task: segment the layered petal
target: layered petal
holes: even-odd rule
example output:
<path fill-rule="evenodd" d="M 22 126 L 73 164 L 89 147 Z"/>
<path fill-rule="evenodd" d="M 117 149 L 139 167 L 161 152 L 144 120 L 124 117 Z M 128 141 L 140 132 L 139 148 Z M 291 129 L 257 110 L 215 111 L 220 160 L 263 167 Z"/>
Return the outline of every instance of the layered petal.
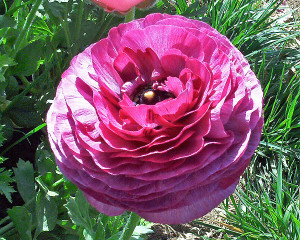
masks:
<path fill-rule="evenodd" d="M 110 30 L 108 37 L 90 46 L 72 60 L 71 65 L 64 73 L 53 103 L 47 115 L 47 121 L 49 140 L 60 170 L 83 191 L 89 202 L 99 211 L 111 216 L 120 214 L 127 210 L 133 211 L 150 221 L 171 224 L 184 223 L 200 217 L 211 210 L 232 193 L 259 143 L 263 122 L 262 110 L 263 96 L 260 84 L 244 56 L 230 42 L 227 38 L 205 23 L 180 16 L 173 16 L 165 14 L 151 14 L 146 17 L 119 26 Z M 145 2 L 137 0 L 114 5 L 113 1 L 100 1 L 108 10 L 128 11 L 132 6 Z"/>

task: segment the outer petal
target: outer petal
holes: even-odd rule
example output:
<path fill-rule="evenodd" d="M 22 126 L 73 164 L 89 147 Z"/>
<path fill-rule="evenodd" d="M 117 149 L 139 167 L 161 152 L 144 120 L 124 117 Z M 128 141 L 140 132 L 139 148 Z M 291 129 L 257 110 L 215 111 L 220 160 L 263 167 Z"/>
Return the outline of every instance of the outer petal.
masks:
<path fill-rule="evenodd" d="M 50 108 L 47 117 L 49 140 L 59 167 L 63 173 L 82 190 L 91 204 L 100 211 L 108 215 L 117 215 L 127 210 L 133 211 L 150 221 L 165 223 L 183 223 L 202 216 L 216 206 L 233 192 L 240 176 L 247 166 L 259 142 L 263 124 L 262 109 L 262 91 L 259 83 L 243 55 L 222 35 L 205 23 L 167 14 L 152 14 L 144 18 L 120 25 L 109 32 L 108 37 L 92 45 L 74 58 L 69 69 L 64 73 L 53 104 Z M 166 91 L 171 93 L 168 98 L 153 105 L 147 105 L 135 99 L 140 97 L 143 89 L 149 90 L 151 87 L 155 91 Z M 137 0 L 115 5 L 117 1 L 99 1 L 110 10 L 128 11 L 132 6 L 144 2 Z"/>

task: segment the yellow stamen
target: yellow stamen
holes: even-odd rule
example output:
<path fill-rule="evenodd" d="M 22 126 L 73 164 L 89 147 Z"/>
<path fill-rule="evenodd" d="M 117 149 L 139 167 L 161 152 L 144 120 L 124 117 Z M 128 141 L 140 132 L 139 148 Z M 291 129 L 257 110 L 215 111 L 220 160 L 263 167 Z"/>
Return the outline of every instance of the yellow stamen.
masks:
<path fill-rule="evenodd" d="M 151 90 L 148 91 L 143 94 L 143 96 L 146 100 L 151 101 L 155 98 L 155 92 Z"/>

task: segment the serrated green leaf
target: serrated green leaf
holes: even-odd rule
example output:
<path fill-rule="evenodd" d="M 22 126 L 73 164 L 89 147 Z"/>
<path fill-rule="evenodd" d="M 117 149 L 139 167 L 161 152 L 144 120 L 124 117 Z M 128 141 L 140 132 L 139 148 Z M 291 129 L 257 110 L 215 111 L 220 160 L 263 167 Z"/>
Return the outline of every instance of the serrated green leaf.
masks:
<path fill-rule="evenodd" d="M 10 185 L 14 180 L 13 179 L 11 175 L 12 175 L 11 171 L 6 170 L 2 168 L 0 168 L 0 194 L 4 194 L 6 198 L 7 198 L 9 202 L 12 202 L 11 193 L 15 192 L 14 188 Z"/>
<path fill-rule="evenodd" d="M 58 216 L 58 212 L 55 200 L 47 195 L 42 191 L 39 191 L 37 195 L 36 202 L 36 210 L 37 224 L 37 228 L 35 233 L 35 237 L 39 235 L 41 232 L 46 231 L 52 231 L 56 225 L 56 221 Z"/>
<path fill-rule="evenodd" d="M 8 114 L 12 121 L 17 125 L 21 127 L 28 128 L 32 128 L 37 126 L 41 124 L 42 122 L 40 115 L 36 112 L 35 107 L 35 101 L 34 99 L 30 97 L 24 96 L 25 97 L 21 97 L 17 104 L 14 105 L 10 110 Z"/>
<path fill-rule="evenodd" d="M 31 43 L 19 51 L 16 56 L 15 60 L 17 64 L 13 69 L 14 74 L 17 75 L 29 76 L 36 72 L 37 68 L 38 70 L 40 60 L 42 55 L 42 50 L 43 42 L 38 40 L 32 43 Z"/>
<path fill-rule="evenodd" d="M 97 228 L 95 232 L 95 239 L 105 239 L 105 229 L 102 223 L 103 222 L 98 222 Z"/>
<path fill-rule="evenodd" d="M 5 55 L 1 55 L 0 53 L 0 68 L 5 67 L 12 66 L 16 65 L 16 63 L 13 58 L 9 57 L 10 56 L 3 54 Z"/>
<path fill-rule="evenodd" d="M 92 229 L 91 223 L 89 217 L 89 208 L 90 206 L 88 202 L 82 192 L 78 190 L 75 197 L 70 197 L 68 203 L 64 206 L 68 209 L 68 213 L 73 223 L 88 230 Z"/>
<path fill-rule="evenodd" d="M 35 156 L 35 162 L 37 166 L 38 170 L 38 172 L 42 175 L 46 174 L 48 172 L 54 172 L 56 168 L 55 162 L 54 161 L 54 157 L 53 153 L 48 151 L 48 149 L 46 149 L 45 144 L 42 142 L 38 147 Z"/>
<path fill-rule="evenodd" d="M 32 222 L 32 216 L 28 210 L 23 206 L 17 206 L 10 209 L 7 212 L 19 234 L 21 240 L 31 240 L 32 238 L 31 232 Z"/>
<path fill-rule="evenodd" d="M 36 195 L 34 177 L 34 170 L 32 165 L 29 161 L 25 162 L 21 158 L 17 164 L 17 168 L 13 168 L 17 185 L 18 190 L 24 201 L 27 202 L 34 198 L 35 198 Z"/>
<path fill-rule="evenodd" d="M 98 219 L 97 226 L 94 237 L 96 238 L 94 239 L 105 239 L 105 231 L 107 224 L 108 223 L 110 219 L 109 220 L 109 216 L 103 214 L 99 214 L 101 215 L 98 215 Z"/>

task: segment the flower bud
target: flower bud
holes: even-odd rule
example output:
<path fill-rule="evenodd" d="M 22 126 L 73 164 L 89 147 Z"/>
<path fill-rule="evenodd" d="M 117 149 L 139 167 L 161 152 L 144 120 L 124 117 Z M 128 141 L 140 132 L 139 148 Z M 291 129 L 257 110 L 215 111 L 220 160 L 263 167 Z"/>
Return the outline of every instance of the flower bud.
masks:
<path fill-rule="evenodd" d="M 93 2 L 97 5 L 104 8 L 106 12 L 114 12 L 116 11 L 124 15 L 128 13 L 132 8 L 136 6 L 137 7 L 142 9 L 151 7 L 152 6 L 155 4 L 156 0 L 90 0 Z"/>

